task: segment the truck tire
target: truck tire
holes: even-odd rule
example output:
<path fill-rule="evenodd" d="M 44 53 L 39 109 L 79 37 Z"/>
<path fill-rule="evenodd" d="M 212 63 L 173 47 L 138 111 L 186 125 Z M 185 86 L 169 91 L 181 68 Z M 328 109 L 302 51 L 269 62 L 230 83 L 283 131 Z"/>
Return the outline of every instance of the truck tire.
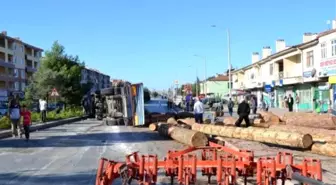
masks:
<path fill-rule="evenodd" d="M 114 95 L 114 88 L 106 88 L 104 89 L 101 90 L 101 95 Z"/>
<path fill-rule="evenodd" d="M 117 125 L 117 120 L 113 118 L 109 119 L 104 120 L 104 121 L 107 126 L 112 126 Z"/>
<path fill-rule="evenodd" d="M 125 125 L 124 120 L 123 118 L 117 118 L 117 125 Z"/>

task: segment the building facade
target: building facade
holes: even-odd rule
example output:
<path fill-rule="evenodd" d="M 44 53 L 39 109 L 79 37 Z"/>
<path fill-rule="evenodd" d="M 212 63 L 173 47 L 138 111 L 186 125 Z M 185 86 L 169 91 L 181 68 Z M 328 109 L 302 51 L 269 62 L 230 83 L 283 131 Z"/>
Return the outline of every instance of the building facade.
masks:
<path fill-rule="evenodd" d="M 224 75 L 217 75 L 214 77 L 210 78 L 206 81 L 202 81 L 200 84 L 200 94 L 206 94 L 213 93 L 214 96 L 218 97 L 223 98 L 229 94 L 229 80 L 228 76 Z"/>
<path fill-rule="evenodd" d="M 286 108 L 285 98 L 291 95 L 297 100 L 296 108 L 299 110 L 319 110 L 325 112 L 331 107 L 331 100 L 335 101 L 330 83 L 328 83 L 329 77 L 336 75 L 336 24 L 333 20 L 333 29 L 318 34 L 310 33 L 305 33 L 302 39 L 302 43 L 292 46 L 286 46 L 285 41 L 281 39 L 276 41 L 276 48 L 274 54 L 269 46 L 263 47 L 261 59 L 258 52 L 252 53 L 252 62 L 251 64 L 233 72 L 233 89 L 240 90 L 244 90 L 256 95 L 260 101 L 261 97 L 273 107 Z"/>
<path fill-rule="evenodd" d="M 36 72 L 40 64 L 40 60 L 42 55 L 43 50 L 37 47 L 31 45 L 24 42 L 19 38 L 15 38 L 8 36 L 6 31 L 0 32 L 0 101 L 6 101 L 8 98 L 8 94 L 11 93 L 16 94 L 23 98 L 24 94 L 24 91 L 27 84 L 32 77 L 33 73 Z"/>
<path fill-rule="evenodd" d="M 90 83 L 94 84 L 93 85 L 91 89 L 91 92 L 96 92 L 94 91 L 98 90 L 110 87 L 111 83 L 110 82 L 110 76 L 106 75 L 95 69 L 88 68 L 84 68 L 81 72 L 81 84 Z"/>

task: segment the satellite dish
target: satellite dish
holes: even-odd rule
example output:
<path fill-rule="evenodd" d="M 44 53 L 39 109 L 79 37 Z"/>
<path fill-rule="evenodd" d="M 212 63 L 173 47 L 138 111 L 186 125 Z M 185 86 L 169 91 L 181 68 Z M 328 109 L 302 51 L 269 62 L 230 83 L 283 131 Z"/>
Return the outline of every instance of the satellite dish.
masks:
<path fill-rule="evenodd" d="M 311 72 L 311 77 L 314 77 L 316 74 L 316 69 L 314 67 Z"/>

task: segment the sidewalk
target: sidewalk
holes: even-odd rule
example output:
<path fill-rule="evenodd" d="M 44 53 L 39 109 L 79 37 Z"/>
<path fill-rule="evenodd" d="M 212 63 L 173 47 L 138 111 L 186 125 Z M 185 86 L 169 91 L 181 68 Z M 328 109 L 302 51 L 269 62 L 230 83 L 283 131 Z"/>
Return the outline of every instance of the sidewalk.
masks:
<path fill-rule="evenodd" d="M 48 128 L 70 123 L 82 120 L 87 118 L 87 116 L 78 116 L 80 117 L 75 117 L 63 119 L 58 120 L 50 121 L 43 123 L 33 123 L 30 128 L 30 131 L 33 132 L 37 130 L 47 129 Z M 2 129 L 4 130 L 0 130 L 0 139 L 7 138 L 7 137 L 11 137 L 12 135 L 11 129 Z"/>

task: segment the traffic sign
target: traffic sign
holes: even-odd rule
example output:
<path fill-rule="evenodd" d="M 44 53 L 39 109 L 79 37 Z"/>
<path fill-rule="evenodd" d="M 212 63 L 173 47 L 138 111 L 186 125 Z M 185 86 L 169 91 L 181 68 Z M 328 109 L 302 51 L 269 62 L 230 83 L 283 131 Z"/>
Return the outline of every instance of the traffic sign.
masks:
<path fill-rule="evenodd" d="M 51 91 L 51 96 L 59 96 L 59 94 L 56 89 L 57 88 L 53 88 L 52 93 Z"/>

